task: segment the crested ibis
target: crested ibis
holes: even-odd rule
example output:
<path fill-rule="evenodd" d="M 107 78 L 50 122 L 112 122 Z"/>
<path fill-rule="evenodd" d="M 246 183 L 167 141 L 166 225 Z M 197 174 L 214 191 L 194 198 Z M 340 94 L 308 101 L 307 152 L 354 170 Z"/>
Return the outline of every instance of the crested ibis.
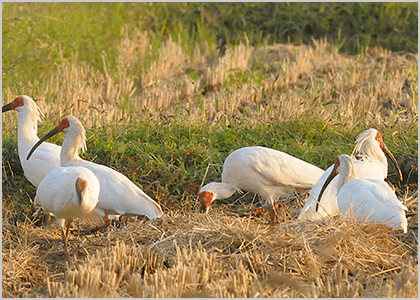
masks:
<path fill-rule="evenodd" d="M 30 161 L 26 160 L 26 157 L 31 149 L 39 140 L 37 135 L 38 123 L 40 121 L 40 117 L 43 113 L 33 100 L 29 97 L 25 95 L 21 95 L 2 107 L 2 113 L 11 110 L 16 110 L 18 114 L 18 152 L 23 171 L 25 176 L 34 186 L 38 187 L 43 178 L 52 170 L 61 166 L 60 161 L 60 157 L 61 147 L 57 145 L 49 143 L 44 143 L 34 155 Z"/>
<path fill-rule="evenodd" d="M 275 222 L 275 211 L 274 207 L 276 198 L 285 197 L 291 195 L 295 192 L 301 192 L 309 189 L 314 186 L 323 174 L 323 170 L 315 166 L 281 151 L 259 146 L 251 146 L 238 149 L 231 153 L 226 159 L 223 166 L 222 179 L 221 183 L 212 182 L 202 187 L 199 193 L 199 199 L 201 203 L 201 210 L 207 212 L 211 204 L 214 200 L 228 198 L 237 191 L 243 190 L 258 194 L 265 200 L 268 205 L 271 215 L 272 221 Z"/>
<path fill-rule="evenodd" d="M 378 222 L 383 222 L 396 229 L 402 229 L 406 234 L 407 230 L 407 221 L 405 213 L 407 209 L 398 199 L 391 187 L 383 180 L 379 179 L 355 178 L 354 159 L 347 155 L 339 155 L 336 159 L 332 170 L 322 189 L 318 200 L 321 206 L 325 199 L 321 192 L 330 184 L 332 179 L 339 174 L 337 185 L 338 192 L 337 197 L 337 205 L 342 215 L 346 218 L 355 216 L 357 220 L 369 223 Z"/>
<path fill-rule="evenodd" d="M 98 202 L 100 191 L 100 184 L 98 179 L 92 171 L 84 167 L 78 166 L 73 166 L 69 167 L 59 167 L 54 169 L 47 174 L 38 186 L 34 201 L 35 207 L 42 207 L 44 211 L 48 212 L 54 216 L 61 229 L 61 233 L 64 246 L 64 253 L 68 256 L 68 250 L 67 239 L 70 226 L 75 218 L 88 218 L 90 213 L 94 210 Z"/>
<path fill-rule="evenodd" d="M 109 215 L 122 215 L 128 217 L 144 215 L 151 219 L 160 218 L 163 214 L 161 207 L 124 175 L 106 166 L 84 160 L 79 157 L 79 152 L 86 150 L 86 141 L 85 130 L 79 120 L 73 116 L 67 116 L 53 129 L 49 132 L 36 143 L 28 154 L 27 159 L 29 159 L 36 149 L 46 140 L 52 136 L 60 132 L 65 132 L 66 134 L 62 147 L 60 158 L 62 166 L 82 166 L 92 171 L 97 177 L 101 186 L 99 201 L 95 209 L 103 218 L 105 222 L 100 226 L 95 227 L 94 232 L 109 225 Z"/>
<path fill-rule="evenodd" d="M 402 181 L 402 175 L 397 162 L 393 155 L 383 142 L 382 135 L 375 129 L 370 128 L 361 133 L 356 141 L 356 145 L 352 153 L 356 151 L 360 154 L 352 157 L 356 178 L 367 178 L 383 180 L 387 177 L 388 169 L 386 154 L 395 165 Z M 322 188 L 328 177 L 331 174 L 334 164 L 326 170 L 324 174 L 311 190 L 306 203 L 298 217 L 299 220 L 317 220 L 326 217 L 336 215 L 339 211 L 336 196 L 338 192 L 337 185 L 337 178 L 333 178 L 332 181 L 324 191 L 326 200 L 321 205 L 315 198 L 319 197 Z"/>

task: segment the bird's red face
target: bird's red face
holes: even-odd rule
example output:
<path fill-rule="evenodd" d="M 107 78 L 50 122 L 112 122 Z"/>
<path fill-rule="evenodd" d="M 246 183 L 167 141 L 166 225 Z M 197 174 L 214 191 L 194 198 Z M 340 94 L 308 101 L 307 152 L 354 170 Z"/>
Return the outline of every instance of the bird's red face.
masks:
<path fill-rule="evenodd" d="M 5 111 L 13 110 L 24 105 L 24 101 L 23 97 L 18 97 L 13 100 L 13 101 L 8 104 L 4 105 L 2 108 L 2 112 L 7 112 Z"/>
<path fill-rule="evenodd" d="M 402 173 L 398 164 L 398 163 L 393 155 L 384 143 L 383 140 L 381 133 L 378 131 L 375 138 L 379 143 L 380 150 L 381 149 L 384 153 L 384 154 L 388 156 L 391 160 L 395 166 L 397 170 L 398 174 L 401 182 L 403 179 Z"/>
<path fill-rule="evenodd" d="M 75 185 L 76 190 L 78 197 L 79 205 L 83 204 L 82 203 L 82 199 L 86 191 L 88 185 L 87 181 L 80 178 L 77 178 Z"/>
<path fill-rule="evenodd" d="M 334 163 L 333 174 L 332 178 L 334 178 L 337 174 L 338 176 L 337 170 L 340 165 L 340 162 L 339 157 L 336 157 Z"/>
<path fill-rule="evenodd" d="M 59 123 L 58 128 L 58 132 L 62 132 L 65 128 L 71 127 L 70 126 L 69 122 L 67 118 L 65 118 Z"/>
<path fill-rule="evenodd" d="M 199 200 L 201 204 L 201 212 L 205 212 L 207 213 L 211 204 L 213 197 L 213 193 L 212 193 L 208 191 L 205 191 L 199 194 Z"/>
<path fill-rule="evenodd" d="M 15 109 L 16 108 L 24 105 L 24 102 L 23 97 L 18 97 L 14 99 L 12 103 L 13 103 L 12 105 L 12 109 Z"/>
<path fill-rule="evenodd" d="M 380 148 L 383 149 L 384 149 L 384 145 L 382 136 L 380 132 L 378 131 L 375 138 L 379 143 Z"/>

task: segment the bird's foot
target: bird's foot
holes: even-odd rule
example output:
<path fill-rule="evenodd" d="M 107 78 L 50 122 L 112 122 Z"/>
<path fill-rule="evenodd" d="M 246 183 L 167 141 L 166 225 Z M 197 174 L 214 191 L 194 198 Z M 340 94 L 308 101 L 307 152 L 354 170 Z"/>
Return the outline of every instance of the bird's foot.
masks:
<path fill-rule="evenodd" d="M 66 245 L 65 248 L 63 252 L 63 256 L 70 265 L 71 263 L 71 261 L 68 247 Z"/>
<path fill-rule="evenodd" d="M 78 230 L 71 231 L 73 232 L 71 233 L 75 236 L 83 237 L 88 235 L 92 235 L 92 234 L 96 236 L 96 234 L 99 230 L 95 229 L 97 228 L 97 226 L 86 229 Z"/>

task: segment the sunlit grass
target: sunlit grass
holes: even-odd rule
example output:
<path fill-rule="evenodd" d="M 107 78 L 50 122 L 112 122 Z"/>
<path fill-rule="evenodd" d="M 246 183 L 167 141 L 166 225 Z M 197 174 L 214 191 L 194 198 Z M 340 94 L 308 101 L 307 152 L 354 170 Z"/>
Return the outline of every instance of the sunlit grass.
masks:
<path fill-rule="evenodd" d="M 342 153 L 351 153 L 356 137 L 370 126 L 382 132 L 385 143 L 398 160 L 418 159 L 418 54 L 392 52 L 381 48 L 367 47 L 357 55 L 343 54 L 341 46 L 325 39 L 313 39 L 311 45 L 270 44 L 255 31 L 238 34 L 222 54 L 217 47 L 218 40 L 211 27 L 218 25 L 207 12 L 190 11 L 186 23 L 180 23 L 168 17 L 202 5 L 181 3 L 162 5 L 126 3 L 59 3 L 50 5 L 31 3 L 3 4 L 3 105 L 22 93 L 31 96 L 46 114 L 37 133 L 41 137 L 67 115 L 72 114 L 81 120 L 86 130 L 88 150 L 81 155 L 84 159 L 109 166 L 124 174 L 164 207 L 168 219 L 161 225 L 140 220 L 128 222 L 128 228 L 110 229 L 107 235 L 71 240 L 71 251 L 78 266 L 68 267 L 62 262 L 59 232 L 34 217 L 32 203 L 36 190 L 24 177 L 17 153 L 17 112 L 3 113 L 2 157 L 3 223 L 3 296 L 115 297 L 411 297 L 417 294 L 417 267 L 411 256 L 417 256 L 417 203 L 416 184 L 396 186 L 397 193 L 409 207 L 409 234 L 403 235 L 385 228 L 340 222 L 299 225 L 295 218 L 305 201 L 305 195 L 297 196 L 282 206 L 283 222 L 270 227 L 265 218 L 239 217 L 226 203 L 212 208 L 211 215 L 198 214 L 197 192 L 201 184 L 219 180 L 225 158 L 237 148 L 258 145 L 283 151 L 325 169 Z M 392 14 L 393 3 L 381 7 L 383 15 Z M 61 145 L 65 134 L 52 137 L 51 142 Z M 232 17 L 233 11 L 229 6 L 224 14 Z M 202 4 L 221 8 L 225 4 Z"/>

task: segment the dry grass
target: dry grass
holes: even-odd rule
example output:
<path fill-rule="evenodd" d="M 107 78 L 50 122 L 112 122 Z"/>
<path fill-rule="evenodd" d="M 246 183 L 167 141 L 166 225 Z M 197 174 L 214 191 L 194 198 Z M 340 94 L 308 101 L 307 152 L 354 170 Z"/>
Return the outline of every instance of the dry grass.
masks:
<path fill-rule="evenodd" d="M 325 121 L 338 121 L 348 126 L 361 122 L 370 127 L 377 125 L 390 118 L 394 121 L 417 118 L 418 56 L 410 53 L 400 55 L 376 48 L 371 50 L 364 56 L 347 56 L 341 54 L 324 40 L 314 41 L 315 47 L 306 46 L 278 45 L 256 48 L 246 42 L 233 49 L 227 48 L 225 55 L 210 56 L 215 50 L 204 46 L 196 48 L 192 57 L 184 53 L 179 43 L 169 39 L 158 49 L 153 48 L 146 33 L 137 31 L 131 36 L 126 35 L 120 42 L 117 72 L 109 74 L 106 53 L 103 53 L 103 70 L 95 70 L 84 63 L 77 62 L 57 65 L 50 73 L 25 87 L 30 96 L 35 90 L 39 105 L 48 118 L 56 120 L 70 113 L 76 113 L 87 127 L 118 122 L 129 123 L 140 118 L 159 120 L 176 116 L 188 122 L 201 121 L 212 123 L 217 119 L 249 118 L 255 122 L 268 121 L 282 121 L 312 112 L 320 113 Z M 160 58 L 140 73 L 140 66 L 144 67 L 146 53 L 157 52 Z M 11 90 L 6 87 L 3 93 L 3 103 L 10 102 L 20 92 Z M 14 122 L 14 115 L 3 116 L 7 121 Z M 254 74 L 254 70 L 263 70 L 262 74 Z M 196 79 L 190 78 L 193 69 Z"/>
<path fill-rule="evenodd" d="M 39 225 L 32 222 L 30 216 L 21 224 L 3 209 L 2 242 L 3 297 L 418 297 L 418 195 L 415 190 L 399 196 L 408 207 L 409 229 L 407 235 L 380 225 L 372 225 L 336 219 L 325 222 L 303 223 L 295 220 L 305 201 L 301 196 L 282 203 L 279 212 L 281 223 L 270 225 L 267 218 L 243 213 L 244 208 L 233 205 L 213 205 L 209 215 L 197 214 L 192 206 L 186 213 L 182 203 L 168 211 L 164 222 L 141 220 L 129 220 L 127 226 L 111 228 L 105 234 L 70 239 L 71 265 L 67 264 L 62 255 L 62 244 L 57 224 Z M 350 57 L 341 54 L 325 41 L 315 41 L 316 47 L 279 45 L 256 49 L 245 42 L 234 49 L 228 48 L 225 55 L 209 56 L 216 49 L 197 48 L 192 58 L 185 54 L 177 42 L 168 39 L 159 50 L 149 46 L 147 33 L 137 32 L 121 40 L 117 72 L 110 75 L 105 52 L 103 70 L 96 70 L 81 62 L 58 64 L 50 73 L 25 87 L 29 95 L 35 94 L 47 118 L 56 122 L 65 115 L 72 113 L 82 120 L 85 127 L 102 126 L 115 122 L 137 122 L 143 118 L 158 122 L 175 116 L 186 122 L 202 121 L 211 125 L 215 121 L 247 118 L 253 122 L 278 122 L 313 112 L 319 112 L 325 121 L 350 126 L 360 122 L 370 128 L 382 123 L 399 124 L 417 124 L 417 55 L 407 54 L 400 55 L 373 48 L 366 56 Z M 160 58 L 141 73 L 137 71 L 149 51 L 158 51 Z M 3 102 L 8 103 L 21 93 L 4 88 Z M 16 124 L 15 114 L 4 114 L 6 124 Z M 266 71 L 257 76 L 253 72 L 255 66 Z M 191 78 L 191 70 L 195 70 L 195 79 Z"/>
<path fill-rule="evenodd" d="M 215 205 L 209 214 L 190 212 L 186 214 L 173 210 L 166 215 L 164 221 L 130 220 L 121 228 L 112 227 L 103 235 L 70 238 L 71 265 L 67 264 L 62 255 L 62 243 L 56 223 L 43 227 L 34 226 L 29 221 L 25 224 L 9 224 L 6 217 L 3 223 L 3 297 L 25 296 L 70 297 L 296 297 L 417 297 L 418 288 L 417 245 L 417 218 L 409 218 L 409 230 L 406 235 L 382 225 L 368 225 L 360 222 L 344 221 L 338 218 L 323 222 L 297 222 L 294 217 L 274 225 L 268 224 L 268 217 L 239 216 L 226 205 Z M 296 200 L 296 205 L 290 206 L 291 215 L 296 215 L 300 206 Z M 417 211 L 417 200 L 409 205 L 410 211 Z"/>

